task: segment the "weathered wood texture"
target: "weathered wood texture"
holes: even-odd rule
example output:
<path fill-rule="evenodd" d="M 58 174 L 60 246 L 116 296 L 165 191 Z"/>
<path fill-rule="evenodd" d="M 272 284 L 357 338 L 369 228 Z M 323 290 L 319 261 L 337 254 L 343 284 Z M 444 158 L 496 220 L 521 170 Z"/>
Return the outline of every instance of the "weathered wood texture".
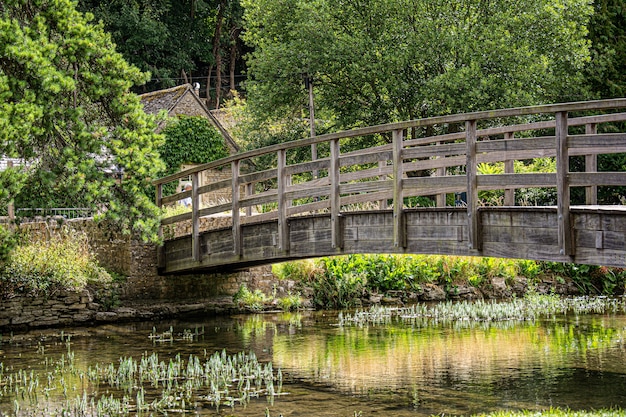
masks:
<path fill-rule="evenodd" d="M 376 126 L 317 136 L 246 152 L 175 174 L 155 181 L 158 205 L 174 204 L 185 197 L 192 197 L 192 211 L 162 220 L 164 227 L 191 220 L 191 236 L 166 242 L 159 261 L 162 271 L 171 272 L 220 268 L 241 268 L 247 265 L 290 259 L 359 252 L 406 253 L 432 253 L 516 257 L 625 266 L 623 250 L 624 233 L 609 225 L 625 221 L 622 210 L 578 214 L 571 208 L 570 187 L 585 187 L 585 204 L 596 206 L 599 186 L 626 186 L 626 172 L 598 172 L 597 156 L 626 152 L 626 133 L 604 133 L 604 124 L 626 120 L 626 114 L 614 111 L 626 107 L 626 99 L 548 105 L 444 116 Z M 516 189 L 541 187 L 557 189 L 557 207 L 514 208 Z M 515 172 L 515 162 L 533 158 L 556 158 L 556 172 L 530 173 Z M 232 217 L 230 230 L 199 232 L 199 218 L 217 215 Z M 294 164 L 288 162 L 293 151 L 325 143 L 326 154 Z M 192 177 L 192 190 L 167 196 L 162 195 L 163 185 L 188 175 Z M 231 179 L 199 185 L 198 174 L 205 170 L 222 168 L 231 171 Z M 355 150 L 350 139 L 373 135 L 386 138 L 391 143 Z M 502 189 L 504 208 L 482 207 L 481 192 Z M 224 190 L 231 200 L 204 205 L 202 194 Z M 584 157 L 584 172 L 570 172 L 570 157 Z M 257 169 L 257 157 L 270 156 L 276 159 L 275 165 Z M 526 226 L 501 224 L 505 208 L 511 210 L 508 218 Z M 439 208 L 441 212 L 428 208 L 413 210 L 416 203 L 426 201 Z M 462 209 L 447 208 L 454 193 L 456 203 L 465 204 Z M 418 131 L 441 132 L 427 137 L 411 137 Z M 572 119 L 571 112 L 599 113 Z M 446 132 L 449 125 L 464 127 L 461 131 Z M 519 123 L 525 116 L 541 122 Z M 587 227 L 595 221 L 598 228 Z"/>
<path fill-rule="evenodd" d="M 232 237 L 227 229 L 204 232 L 201 236 L 202 262 L 195 262 L 189 255 L 190 237 L 185 237 L 165 242 L 166 272 L 171 273 L 199 270 L 212 270 L 237 269 L 284 260 L 357 253 L 401 253 L 485 256 L 583 263 L 609 266 L 626 267 L 626 208 L 609 209 L 598 206 L 594 208 L 573 207 L 571 211 L 573 241 L 575 245 L 574 256 L 561 255 L 558 234 L 558 212 L 556 207 L 482 207 L 478 211 L 483 247 L 481 251 L 470 248 L 466 208 L 439 208 L 405 209 L 406 247 L 394 245 L 395 216 L 392 210 L 344 213 L 340 225 L 343 247 L 333 245 L 333 225 L 330 214 L 290 218 L 288 255 L 278 246 L 278 221 L 242 225 L 243 251 L 241 258 L 234 255 Z"/>

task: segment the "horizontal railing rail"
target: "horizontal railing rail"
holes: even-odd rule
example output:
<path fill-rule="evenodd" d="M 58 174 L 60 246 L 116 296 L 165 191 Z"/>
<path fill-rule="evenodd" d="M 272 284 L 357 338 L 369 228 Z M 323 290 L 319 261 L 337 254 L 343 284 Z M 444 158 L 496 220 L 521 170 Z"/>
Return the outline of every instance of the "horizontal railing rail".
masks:
<path fill-rule="evenodd" d="M 278 248 L 289 251 L 288 220 L 292 217 L 322 212 L 330 214 L 333 247 L 341 247 L 340 224 L 342 212 L 349 210 L 393 209 L 394 227 L 393 245 L 400 248 L 406 240 L 403 216 L 407 205 L 416 197 L 431 196 L 436 207 L 446 206 L 446 194 L 464 194 L 462 204 L 466 205 L 469 248 L 478 251 L 482 250 L 479 232 L 479 191 L 504 190 L 503 206 L 515 206 L 515 190 L 521 188 L 556 187 L 559 228 L 559 247 L 562 255 L 573 255 L 570 215 L 570 187 L 585 187 L 585 202 L 589 205 L 597 205 L 597 187 L 602 186 L 626 186 L 626 172 L 597 172 L 597 155 L 626 153 L 626 132 L 598 133 L 598 125 L 626 122 L 626 113 L 614 111 L 626 108 L 626 99 L 607 100 L 547 105 L 450 115 L 381 125 L 322 135 L 244 152 L 179 172 L 154 181 L 157 190 L 156 201 L 159 206 L 170 205 L 187 198 L 191 198 L 191 212 L 163 219 L 163 226 L 191 220 L 192 258 L 200 261 L 199 218 L 226 213 L 230 217 L 234 252 L 241 254 L 241 226 L 247 222 L 278 220 Z M 554 172 L 516 173 L 513 162 L 547 157 L 556 159 Z M 287 157 L 298 148 L 306 149 L 312 145 L 327 147 L 324 157 L 289 163 Z M 361 149 L 352 149 L 351 138 L 376 135 L 389 142 Z M 192 190 L 163 196 L 164 185 L 191 177 Z M 201 184 L 201 173 L 217 169 L 229 178 Z M 584 172 L 570 172 L 570 157 L 584 157 Z M 479 172 L 482 164 L 504 163 L 503 172 Z M 258 158 L 271 155 L 275 161 L 269 168 L 259 169 Z M 591 113 L 602 113 L 570 118 L 569 113 Z M 210 199 L 210 195 L 220 191 L 221 199 Z M 529 117 L 529 123 L 519 123 L 522 117 Z M 342 154 L 341 146 L 351 149 Z M 442 133 L 421 135 L 425 131 Z M 461 131 L 449 133 L 450 127 Z"/>

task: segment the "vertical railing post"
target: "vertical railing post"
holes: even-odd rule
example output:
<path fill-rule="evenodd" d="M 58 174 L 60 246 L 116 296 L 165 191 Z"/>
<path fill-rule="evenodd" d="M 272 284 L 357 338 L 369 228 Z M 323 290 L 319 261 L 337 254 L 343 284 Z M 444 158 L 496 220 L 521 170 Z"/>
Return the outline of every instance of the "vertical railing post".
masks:
<path fill-rule="evenodd" d="M 597 205 L 597 185 L 585 187 L 586 205 Z M 597 157 L 596 153 L 591 155 L 585 155 L 585 172 L 597 172 Z M 585 125 L 585 133 L 588 135 L 593 135 L 597 134 L 597 125 L 594 123 L 590 123 Z"/>
<path fill-rule="evenodd" d="M 504 202 L 504 206 L 515 206 L 515 190 L 511 188 L 505 189 Z M 514 160 L 508 159 L 504 161 L 504 170 L 505 174 L 515 174 L 514 167 Z M 514 132 L 506 132 L 504 136 L 504 140 L 509 140 L 514 138 Z"/>
<path fill-rule="evenodd" d="M 247 183 L 245 187 L 245 193 L 246 197 L 251 197 L 254 193 L 254 184 L 252 183 Z M 247 217 L 253 216 L 252 215 L 252 206 L 247 206 L 245 210 L 245 213 Z"/>
<path fill-rule="evenodd" d="M 394 174 L 393 195 L 393 212 L 394 224 L 393 231 L 394 247 L 398 248 L 402 248 L 406 247 L 406 231 L 403 206 L 403 160 L 402 155 L 403 151 L 403 130 L 394 130 L 392 142 L 393 150 L 392 154 Z"/>
<path fill-rule="evenodd" d="M 574 255 L 574 249 L 572 239 L 572 232 L 570 218 L 570 199 L 569 178 L 569 157 L 567 141 L 568 133 L 568 117 L 567 112 L 557 112 L 555 116 L 556 158 L 557 198 L 558 240 L 559 250 L 561 255 Z"/>
<path fill-rule="evenodd" d="M 235 160 L 231 162 L 232 178 L 232 215 L 231 213 L 232 221 L 233 251 L 234 255 L 241 256 L 242 252 L 242 238 L 240 218 L 240 206 L 239 202 L 240 196 L 239 178 L 240 160 Z"/>
<path fill-rule="evenodd" d="M 436 194 L 436 206 L 439 207 L 445 207 L 446 205 L 446 193 Z M 439 167 L 441 168 L 436 168 L 435 175 L 435 176 L 440 177 L 442 177 L 446 175 L 446 168 L 444 167 Z M 437 146 L 441 144 L 441 142 L 437 142 L 436 145 Z M 441 157 L 437 157 L 438 160 Z"/>
<path fill-rule="evenodd" d="M 200 261 L 201 257 L 200 244 L 199 219 L 198 213 L 199 209 L 199 196 L 198 192 L 199 182 L 199 173 L 195 171 L 192 175 L 191 205 L 192 209 L 192 257 L 194 261 Z"/>
<path fill-rule="evenodd" d="M 165 248 L 162 242 L 157 248 L 157 268 L 161 269 L 165 267 Z M 162 191 L 163 184 L 159 183 L 156 186 L 156 191 L 155 202 L 156 206 L 160 209 L 162 208 L 162 197 L 163 189 Z M 163 240 L 163 228 L 161 224 L 159 224 L 158 229 L 158 237 L 160 242 L 164 241 Z"/>
<path fill-rule="evenodd" d="M 387 199 L 384 199 L 379 201 L 379 209 L 382 210 L 386 210 L 388 207 L 387 203 Z M 387 162 L 386 160 L 384 161 L 378 161 L 378 165 L 381 170 L 387 167 Z M 381 181 L 386 181 L 387 179 L 387 175 L 381 175 L 377 178 Z"/>
<path fill-rule="evenodd" d="M 339 160 L 340 150 L 339 139 L 334 139 L 330 141 L 330 165 L 329 169 L 330 191 L 331 219 L 331 244 L 332 248 L 342 248 L 343 245 L 342 240 L 340 212 L 340 207 L 341 203 L 340 198 L 340 167 Z"/>
<path fill-rule="evenodd" d="M 477 168 L 476 153 L 477 130 L 476 125 L 476 120 L 470 120 L 465 122 L 466 136 L 466 164 L 467 186 L 467 208 L 468 226 L 469 250 L 482 250 L 482 242 L 480 236 L 480 226 L 478 208 Z"/>
<path fill-rule="evenodd" d="M 285 173 L 286 159 L 286 149 L 279 149 L 277 155 L 277 179 L 278 185 L 277 189 L 278 209 L 278 248 L 284 252 L 288 252 L 290 248 L 289 233 L 289 227 L 287 217 L 287 209 L 289 205 L 286 196 L 286 190 L 289 182 Z"/>

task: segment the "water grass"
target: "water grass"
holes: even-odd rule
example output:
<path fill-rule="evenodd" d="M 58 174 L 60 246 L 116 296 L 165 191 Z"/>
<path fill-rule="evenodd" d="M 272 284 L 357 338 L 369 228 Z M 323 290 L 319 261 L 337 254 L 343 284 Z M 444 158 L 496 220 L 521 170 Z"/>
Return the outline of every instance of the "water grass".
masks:
<path fill-rule="evenodd" d="M 144 353 L 141 358 L 121 357 L 117 363 L 99 364 L 89 367 L 86 371 L 80 370 L 75 366 L 74 353 L 70 350 L 56 361 L 46 360 L 46 365 L 50 368 L 44 376 L 31 370 L 7 370 L 0 362 L 0 401 L 4 397 L 13 399 L 13 415 L 49 415 L 80 416 L 127 415 L 131 412 L 160 413 L 160 414 L 193 412 L 197 407 L 234 407 L 240 405 L 245 406 L 254 398 L 265 398 L 272 405 L 275 397 L 285 394 L 282 389 L 282 372 L 274 370 L 271 363 L 260 363 L 253 352 L 228 355 L 225 350 L 211 354 L 191 355 L 186 359 L 180 355 L 164 360 L 156 353 Z M 91 393 L 78 387 L 86 384 L 91 386 Z M 198 328 L 195 333 L 189 330 L 183 334 L 201 334 Z"/>
<path fill-rule="evenodd" d="M 340 326 L 375 324 L 389 324 L 394 320 L 409 321 L 414 324 L 446 324 L 458 322 L 474 322 L 531 321 L 544 317 L 550 317 L 560 314 L 597 314 L 626 312 L 626 298 L 592 297 L 583 297 L 565 298 L 554 295 L 541 295 L 531 291 L 523 298 L 502 302 L 480 300 L 455 302 L 451 301 L 433 304 L 417 304 L 406 307 L 393 307 L 373 306 L 366 310 L 358 309 L 353 313 L 339 313 L 338 320 Z"/>

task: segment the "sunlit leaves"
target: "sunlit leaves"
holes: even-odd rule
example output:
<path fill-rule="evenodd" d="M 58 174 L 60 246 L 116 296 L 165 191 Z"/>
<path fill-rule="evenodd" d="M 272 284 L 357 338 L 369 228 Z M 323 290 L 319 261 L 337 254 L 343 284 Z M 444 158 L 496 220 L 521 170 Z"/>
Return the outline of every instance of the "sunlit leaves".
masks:
<path fill-rule="evenodd" d="M 116 52 L 109 35 L 99 26 L 91 23 L 92 16 L 78 13 L 70 0 L 4 1 L 0 21 L 0 95 L 3 99 L 0 103 L 0 154 L 25 159 L 30 166 L 24 188 L 14 195 L 17 206 L 49 207 L 58 204 L 65 206 L 91 206 L 103 216 L 118 219 L 123 227 L 139 229 L 147 237 L 156 235 L 154 225 L 145 219 L 156 217 L 156 208 L 145 192 L 150 178 L 157 175 L 162 166 L 157 150 L 162 140 L 154 131 L 155 121 L 144 113 L 137 97 L 128 92 L 131 87 L 146 82 L 148 76 L 129 64 Z M 124 171 L 123 183 L 117 183 L 110 173 L 117 168 Z"/>

